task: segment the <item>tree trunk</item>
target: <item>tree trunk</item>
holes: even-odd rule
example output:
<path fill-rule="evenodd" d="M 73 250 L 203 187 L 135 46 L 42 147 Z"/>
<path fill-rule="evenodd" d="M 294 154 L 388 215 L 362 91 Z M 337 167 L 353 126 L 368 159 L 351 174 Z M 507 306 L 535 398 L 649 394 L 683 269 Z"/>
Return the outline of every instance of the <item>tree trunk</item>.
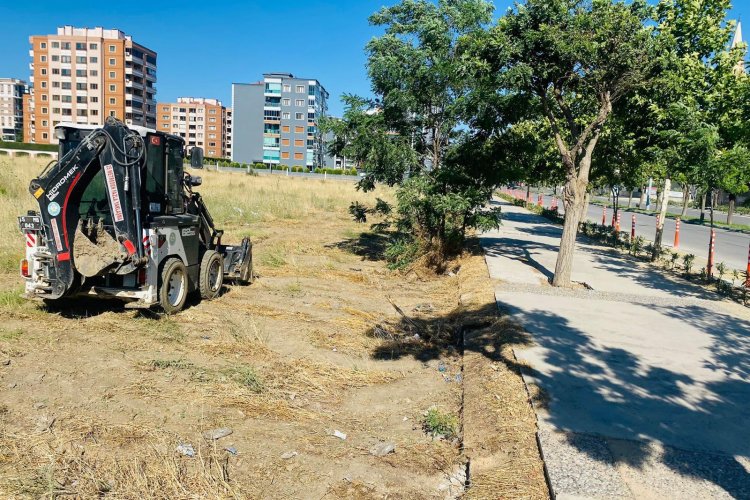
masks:
<path fill-rule="evenodd" d="M 530 184 L 527 184 L 526 199 L 526 203 L 528 203 L 530 198 Z"/>
<path fill-rule="evenodd" d="M 641 187 L 641 194 L 640 199 L 637 206 L 642 209 L 645 208 L 646 202 L 647 193 L 647 189 L 645 185 Z"/>
<path fill-rule="evenodd" d="M 581 214 L 579 218 L 579 222 L 587 220 L 590 203 L 590 194 L 587 189 L 585 193 L 584 198 L 584 202 L 581 208 Z"/>
<path fill-rule="evenodd" d="M 660 183 L 659 188 L 657 191 L 657 198 L 656 202 L 657 212 L 661 206 L 662 201 L 664 193 L 664 191 L 662 186 Z"/>
<path fill-rule="evenodd" d="M 629 195 L 627 208 L 630 209 L 632 204 L 633 194 L 633 189 L 630 189 L 629 191 Z"/>
<path fill-rule="evenodd" d="M 732 224 L 732 220 L 734 213 L 736 205 L 736 195 L 734 194 L 729 194 L 729 199 L 727 217 L 726 223 L 728 224 Z"/>
<path fill-rule="evenodd" d="M 575 178 L 568 181 L 563 190 L 563 197 L 565 212 L 563 230 L 552 285 L 558 287 L 569 287 L 571 284 L 572 265 L 578 228 L 584 210 L 586 197 L 585 186 L 586 184 Z"/>
<path fill-rule="evenodd" d="M 687 209 L 689 204 L 689 188 L 688 184 L 683 184 L 682 190 L 683 198 L 683 202 L 681 214 L 681 217 L 685 217 L 687 213 Z"/>
<path fill-rule="evenodd" d="M 653 250 L 651 260 L 654 261 L 658 258 L 661 249 L 664 225 L 669 201 L 669 193 L 671 189 L 671 178 L 666 178 L 662 189 L 661 202 L 659 212 L 659 221 L 657 225 L 655 239 L 654 238 Z"/>

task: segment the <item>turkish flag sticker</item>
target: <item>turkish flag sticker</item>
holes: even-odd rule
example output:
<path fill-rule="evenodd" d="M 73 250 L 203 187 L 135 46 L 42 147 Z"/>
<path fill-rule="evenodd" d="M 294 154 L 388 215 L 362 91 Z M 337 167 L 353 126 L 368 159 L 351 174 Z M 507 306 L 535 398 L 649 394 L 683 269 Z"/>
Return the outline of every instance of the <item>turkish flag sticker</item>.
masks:
<path fill-rule="evenodd" d="M 161 144 L 161 138 L 158 136 L 152 136 L 151 135 L 150 140 L 151 145 L 158 146 Z"/>

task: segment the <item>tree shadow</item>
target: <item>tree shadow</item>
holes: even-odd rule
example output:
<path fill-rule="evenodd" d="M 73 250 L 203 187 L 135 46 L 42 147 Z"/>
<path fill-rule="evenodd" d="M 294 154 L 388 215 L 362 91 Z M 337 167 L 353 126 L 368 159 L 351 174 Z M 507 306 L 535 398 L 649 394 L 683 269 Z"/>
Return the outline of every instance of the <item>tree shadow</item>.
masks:
<path fill-rule="evenodd" d="M 734 456 L 750 456 L 750 429 L 746 424 L 750 401 L 750 323 L 713 310 L 710 305 L 694 304 L 680 307 L 636 305 L 628 304 L 632 308 L 650 310 L 685 324 L 684 343 L 694 343 L 695 351 L 682 361 L 669 362 L 680 353 L 659 351 L 659 328 L 627 339 L 601 334 L 596 328 L 580 330 L 566 317 L 532 302 L 533 306 L 502 305 L 499 318 L 495 302 L 470 309 L 460 308 L 448 314 L 431 318 L 408 314 L 381 328 L 389 333 L 378 335 L 384 342 L 371 353 L 374 359 L 392 359 L 410 356 L 423 362 L 436 359 L 456 349 L 479 353 L 492 361 L 502 363 L 542 388 L 549 399 L 544 416 L 555 428 L 578 435 L 582 434 L 639 442 L 657 441 L 665 445 L 665 454 L 658 459 L 664 466 L 681 475 L 711 482 L 736 498 L 750 498 L 750 475 Z M 644 468 L 654 460 L 649 446 L 638 445 L 625 457 L 615 457 L 637 468 Z M 508 346 L 525 355 L 517 360 L 508 354 Z M 614 324 L 627 324 L 627 316 L 610 318 Z M 581 454 L 590 452 L 584 447 L 580 447 Z M 569 444 L 576 447 L 575 438 Z"/>
<path fill-rule="evenodd" d="M 359 256 L 364 260 L 373 261 L 380 261 L 385 259 L 385 250 L 391 239 L 391 235 L 383 232 L 362 232 L 359 236 L 341 241 L 330 245 L 326 245 L 326 248 L 337 248 Z"/>

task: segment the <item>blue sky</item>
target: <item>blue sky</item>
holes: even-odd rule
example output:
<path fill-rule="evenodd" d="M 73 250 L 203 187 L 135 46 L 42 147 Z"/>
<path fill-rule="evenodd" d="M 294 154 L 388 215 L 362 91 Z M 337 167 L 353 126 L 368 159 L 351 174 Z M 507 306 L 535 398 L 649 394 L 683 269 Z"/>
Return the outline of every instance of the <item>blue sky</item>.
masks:
<path fill-rule="evenodd" d="M 158 52 L 157 101 L 171 101 L 180 96 L 215 97 L 231 105 L 231 82 L 256 82 L 264 72 L 282 71 L 309 78 L 318 78 L 331 94 L 329 105 L 331 114 L 341 114 L 339 96 L 346 92 L 367 95 L 369 91 L 365 68 L 364 45 L 379 31 L 368 25 L 367 17 L 383 5 L 395 4 L 396 0 L 335 0 L 236 1 L 128 2 L 58 1 L 36 0 L 32 2 L 0 2 L 0 76 L 29 79 L 28 35 L 54 33 L 57 26 L 68 24 L 80 27 L 118 28 L 133 36 L 134 40 Z M 750 1 L 735 0 L 734 14 L 746 20 L 745 37 L 750 39 Z M 497 13 L 503 13 L 510 4 L 510 0 L 497 0 Z"/>

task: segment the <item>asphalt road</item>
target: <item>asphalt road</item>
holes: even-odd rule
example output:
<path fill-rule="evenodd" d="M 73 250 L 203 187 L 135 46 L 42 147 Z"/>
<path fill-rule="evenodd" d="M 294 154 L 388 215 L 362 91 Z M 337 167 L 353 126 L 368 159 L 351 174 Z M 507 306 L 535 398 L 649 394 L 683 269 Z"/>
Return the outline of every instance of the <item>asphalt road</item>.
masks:
<path fill-rule="evenodd" d="M 750 241 L 750 235 L 726 229 L 716 228 L 715 257 L 715 264 L 723 262 L 731 269 L 746 270 L 747 266 Z M 679 252 L 696 254 L 694 269 L 698 270 L 706 265 L 710 240 L 710 227 L 689 223 L 682 221 L 680 230 Z M 621 207 L 621 231 L 630 232 L 633 215 L 636 220 L 636 235 L 642 236 L 649 241 L 653 241 L 656 229 L 656 215 L 639 214 L 628 211 Z M 675 220 L 667 218 L 664 229 L 663 242 L 665 246 L 673 247 L 675 228 Z M 588 219 L 601 224 L 602 219 L 603 207 L 590 204 L 588 212 Z M 735 216 L 735 222 L 750 225 L 750 218 Z M 606 224 L 610 224 L 612 220 L 612 207 L 607 208 Z M 550 207 L 552 200 L 552 196 L 545 195 L 544 200 L 544 206 Z M 562 212 L 562 202 L 558 199 L 561 214 Z M 532 200 L 536 202 L 536 194 L 532 194 Z M 715 220 L 726 220 L 718 215 Z"/>

